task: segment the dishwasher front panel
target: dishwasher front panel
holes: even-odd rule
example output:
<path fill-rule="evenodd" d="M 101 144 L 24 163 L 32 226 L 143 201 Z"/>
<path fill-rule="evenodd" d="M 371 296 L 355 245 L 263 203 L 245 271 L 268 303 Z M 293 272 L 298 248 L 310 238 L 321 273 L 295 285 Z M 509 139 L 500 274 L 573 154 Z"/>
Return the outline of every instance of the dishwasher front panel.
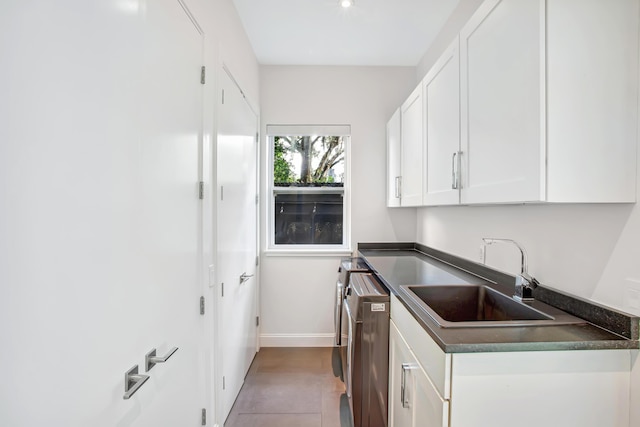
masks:
<path fill-rule="evenodd" d="M 353 427 L 387 427 L 388 377 L 389 309 L 389 296 L 387 291 L 372 274 L 354 274 L 343 308 L 344 322 L 347 332 L 347 344 L 342 346 L 343 370 L 349 403 L 353 418 Z"/>
<path fill-rule="evenodd" d="M 372 314 L 364 317 L 362 328 L 362 361 L 364 374 L 362 379 L 363 385 L 363 402 L 369 402 L 363 405 L 363 412 L 368 415 L 368 420 L 363 420 L 362 425 L 371 427 L 378 426 L 387 426 L 388 402 L 388 374 L 390 302 L 383 303 L 365 303 L 365 311 Z"/>

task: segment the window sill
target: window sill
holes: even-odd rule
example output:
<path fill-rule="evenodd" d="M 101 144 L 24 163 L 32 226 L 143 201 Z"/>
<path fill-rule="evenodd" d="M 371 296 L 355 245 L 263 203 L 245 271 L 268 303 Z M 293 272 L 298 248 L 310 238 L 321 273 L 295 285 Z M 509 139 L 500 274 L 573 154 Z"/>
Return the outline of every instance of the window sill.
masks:
<path fill-rule="evenodd" d="M 271 257 L 312 257 L 325 256 L 329 257 L 336 256 L 352 256 L 353 252 L 350 248 L 341 248 L 324 249 L 314 248 L 304 249 L 306 248 L 290 249 L 270 248 L 264 250 L 263 255 Z"/>

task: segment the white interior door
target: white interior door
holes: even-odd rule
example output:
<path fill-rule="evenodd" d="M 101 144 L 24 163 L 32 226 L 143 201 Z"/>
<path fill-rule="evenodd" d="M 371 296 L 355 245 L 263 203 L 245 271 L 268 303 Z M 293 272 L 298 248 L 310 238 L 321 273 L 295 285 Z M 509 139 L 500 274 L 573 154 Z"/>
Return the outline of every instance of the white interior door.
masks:
<path fill-rule="evenodd" d="M 218 206 L 217 215 L 218 279 L 221 289 L 220 304 L 222 315 L 218 329 L 221 335 L 222 371 L 224 388 L 222 392 L 223 419 L 228 416 L 257 350 L 257 286 L 256 267 L 257 245 L 257 189 L 256 185 L 257 169 L 257 117 L 230 76 L 225 72 L 221 72 L 222 102 L 219 116 L 217 150 Z"/>
<path fill-rule="evenodd" d="M 202 346 L 202 322 L 197 303 L 202 291 L 200 264 L 201 205 L 197 191 L 202 124 L 202 87 L 199 81 L 203 37 L 177 0 L 155 0 L 151 2 L 22 1 L 7 0 L 0 5 L 0 49 L 3 65 L 0 75 L 0 207 L 0 336 L 3 379 L 0 383 L 0 426 L 200 426 L 200 409 L 205 406 Z M 155 347 L 160 357 L 174 346 L 180 348 L 170 359 L 147 372 L 150 378 L 129 400 L 124 400 L 124 373 L 135 364 L 144 375 L 145 354 Z"/>

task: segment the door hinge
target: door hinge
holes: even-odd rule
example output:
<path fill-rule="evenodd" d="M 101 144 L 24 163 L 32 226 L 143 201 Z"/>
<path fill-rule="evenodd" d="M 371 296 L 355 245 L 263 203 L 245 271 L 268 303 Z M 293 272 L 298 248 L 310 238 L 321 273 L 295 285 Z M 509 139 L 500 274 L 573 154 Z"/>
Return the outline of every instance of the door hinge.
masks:
<path fill-rule="evenodd" d="M 222 97 L 221 102 L 224 106 L 225 100 L 225 92 L 223 88 L 222 93 Z"/>
<path fill-rule="evenodd" d="M 201 425 L 204 426 L 205 426 L 207 421 L 206 420 L 206 409 L 204 408 L 202 408 L 201 415 Z"/>
<path fill-rule="evenodd" d="M 255 261 L 255 265 L 258 266 L 259 266 L 259 256 L 256 256 Z"/>
<path fill-rule="evenodd" d="M 260 319 L 259 316 L 256 316 L 256 327 L 259 327 L 260 323 Z"/>
<path fill-rule="evenodd" d="M 224 283 L 221 283 L 221 297 L 224 297 Z"/>
<path fill-rule="evenodd" d="M 225 187 L 221 186 L 220 190 L 220 194 L 221 200 L 220 198 L 221 202 L 224 198 L 224 188 Z"/>
<path fill-rule="evenodd" d="M 225 378 L 223 375 L 222 382 L 222 389 L 224 390 L 226 389 Z"/>
<path fill-rule="evenodd" d="M 202 66 L 201 69 L 200 82 L 201 84 L 205 84 L 206 70 L 205 66 Z"/>
<path fill-rule="evenodd" d="M 260 133 L 256 132 L 256 143 L 260 142 L 259 141 L 259 134 Z"/>
<path fill-rule="evenodd" d="M 204 199 L 204 182 L 202 181 L 201 180 L 198 184 L 198 191 L 199 199 L 202 200 Z"/>
<path fill-rule="evenodd" d="M 257 194 L 255 197 L 255 201 L 256 205 L 259 204 L 259 197 Z"/>
<path fill-rule="evenodd" d="M 203 315 L 205 314 L 205 298 L 206 297 L 202 296 L 200 298 L 200 314 Z"/>

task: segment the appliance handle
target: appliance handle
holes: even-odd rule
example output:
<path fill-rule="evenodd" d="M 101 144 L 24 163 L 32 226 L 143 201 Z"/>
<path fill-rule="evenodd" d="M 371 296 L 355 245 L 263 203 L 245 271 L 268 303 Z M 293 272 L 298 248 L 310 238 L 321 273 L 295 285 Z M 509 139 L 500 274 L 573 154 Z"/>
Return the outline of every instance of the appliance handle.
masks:
<path fill-rule="evenodd" d="M 342 320 L 347 320 L 348 324 L 347 348 L 345 357 L 346 365 L 345 382 L 347 395 L 350 401 L 352 397 L 353 354 L 354 348 L 354 329 L 356 326 L 349 306 L 345 298 L 343 302 L 343 307 L 347 315 L 347 318 Z"/>
<path fill-rule="evenodd" d="M 346 312 L 348 316 L 347 316 L 349 321 L 351 322 L 352 321 L 355 323 L 354 319 L 353 321 L 353 316 L 350 308 L 349 305 L 346 300 L 343 300 L 343 305 Z"/>
<path fill-rule="evenodd" d="M 335 303 L 334 316 L 335 334 L 335 338 L 334 345 L 339 346 L 341 342 L 341 326 L 342 318 L 341 320 L 342 310 L 342 306 L 344 302 L 344 286 L 340 280 L 337 280 L 336 285 L 336 293 L 335 297 L 336 299 Z"/>

